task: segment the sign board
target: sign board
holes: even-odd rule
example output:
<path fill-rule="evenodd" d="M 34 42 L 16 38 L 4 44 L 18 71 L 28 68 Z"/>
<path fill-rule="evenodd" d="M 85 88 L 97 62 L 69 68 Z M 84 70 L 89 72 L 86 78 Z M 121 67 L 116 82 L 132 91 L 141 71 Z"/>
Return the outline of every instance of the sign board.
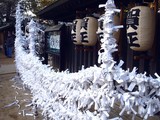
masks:
<path fill-rule="evenodd" d="M 51 31 L 47 33 L 47 44 L 48 42 L 47 47 L 47 51 L 55 53 L 60 53 L 60 33 L 56 31 Z"/>

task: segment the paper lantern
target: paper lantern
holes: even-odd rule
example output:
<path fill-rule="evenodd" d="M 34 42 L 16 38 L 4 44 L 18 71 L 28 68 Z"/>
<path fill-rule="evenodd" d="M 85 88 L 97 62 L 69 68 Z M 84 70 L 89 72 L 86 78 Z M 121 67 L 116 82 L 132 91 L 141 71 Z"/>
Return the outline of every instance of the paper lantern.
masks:
<path fill-rule="evenodd" d="M 85 17 L 83 20 L 80 32 L 81 36 L 82 44 L 88 46 L 94 46 L 96 44 L 97 40 L 97 36 L 96 32 L 98 28 L 98 20 L 96 18 L 92 17 Z"/>
<path fill-rule="evenodd" d="M 82 45 L 80 32 L 81 26 L 83 19 L 75 19 L 73 22 L 72 27 L 72 31 L 71 32 L 73 43 L 77 45 L 81 45 L 81 43 Z"/>
<path fill-rule="evenodd" d="M 103 31 L 104 27 L 103 26 L 103 21 L 101 20 L 102 21 L 98 21 L 98 31 L 97 29 L 98 40 L 100 40 L 104 38 Z"/>
<path fill-rule="evenodd" d="M 152 47 L 154 39 L 155 27 L 155 18 L 154 11 L 148 7 L 146 6 L 137 6 L 133 8 L 128 12 L 127 19 L 126 24 L 127 22 L 127 35 L 128 41 L 130 48 L 136 51 L 144 51 L 148 50 Z"/>
<path fill-rule="evenodd" d="M 103 21 L 102 20 L 98 22 L 98 28 L 97 32 L 98 38 L 99 40 L 103 39 Z M 120 25 L 120 19 L 118 15 L 114 15 L 113 21 L 115 26 Z M 116 41 L 118 44 L 120 34 L 120 30 L 116 31 L 114 31 L 113 34 L 114 38 L 118 41 Z"/>

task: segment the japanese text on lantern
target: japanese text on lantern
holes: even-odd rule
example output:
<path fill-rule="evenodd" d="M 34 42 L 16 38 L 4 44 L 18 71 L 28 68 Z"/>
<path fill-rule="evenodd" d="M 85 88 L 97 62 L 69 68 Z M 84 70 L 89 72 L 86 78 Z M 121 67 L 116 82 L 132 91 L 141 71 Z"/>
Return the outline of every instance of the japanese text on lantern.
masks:
<path fill-rule="evenodd" d="M 130 11 L 129 10 L 127 17 L 127 22 L 126 20 L 127 27 L 126 25 L 127 29 L 132 29 L 132 31 L 128 32 L 127 35 L 129 45 L 133 47 L 139 47 L 141 46 L 137 43 L 135 43 L 133 42 L 139 39 L 136 37 L 138 35 L 136 29 L 137 31 L 139 23 L 140 9 L 134 9 Z"/>
<path fill-rule="evenodd" d="M 89 19 L 90 18 L 85 18 L 83 22 L 82 23 L 82 28 L 81 29 L 82 33 L 81 31 L 82 42 L 84 42 L 88 43 L 87 36 L 88 38 L 87 34 L 87 30 L 88 28 L 87 27 Z"/>
<path fill-rule="evenodd" d="M 72 39 L 74 42 L 78 42 L 74 39 L 76 39 L 76 26 L 78 21 L 74 21 L 73 24 L 72 28 L 73 32 L 72 35 Z"/>

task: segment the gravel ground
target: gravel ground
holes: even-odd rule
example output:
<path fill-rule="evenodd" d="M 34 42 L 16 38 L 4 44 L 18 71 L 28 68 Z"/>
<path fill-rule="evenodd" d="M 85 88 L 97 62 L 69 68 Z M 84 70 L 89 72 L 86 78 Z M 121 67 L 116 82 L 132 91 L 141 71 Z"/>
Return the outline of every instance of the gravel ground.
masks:
<path fill-rule="evenodd" d="M 40 112 L 39 112 L 37 117 L 35 117 L 35 113 L 31 106 L 31 99 L 32 95 L 30 94 L 29 90 L 23 88 L 21 81 L 18 79 L 13 79 L 15 76 L 15 74 L 2 74 L 4 75 L 0 75 L 0 120 L 34 120 L 42 120 L 43 118 L 41 116 Z"/>
<path fill-rule="evenodd" d="M 15 64 L 14 59 L 14 55 L 13 58 L 7 58 L 0 50 L 0 120 L 36 120 L 40 120 L 44 119 L 41 116 L 40 111 L 37 117 L 34 117 L 34 112 L 31 106 L 27 106 L 31 104 L 32 96 L 30 93 L 30 91 L 23 88 L 22 81 L 18 79 L 12 79 L 15 78 L 19 78 L 14 76 L 16 76 Z"/>

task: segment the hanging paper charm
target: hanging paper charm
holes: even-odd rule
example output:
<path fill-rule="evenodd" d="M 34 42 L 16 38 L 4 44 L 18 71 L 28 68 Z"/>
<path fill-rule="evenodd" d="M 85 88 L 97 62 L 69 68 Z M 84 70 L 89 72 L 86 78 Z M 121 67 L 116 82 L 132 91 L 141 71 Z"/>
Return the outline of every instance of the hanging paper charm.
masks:
<path fill-rule="evenodd" d="M 102 41 L 100 40 L 104 38 L 103 31 L 104 33 L 103 28 L 104 28 L 103 24 L 103 20 L 100 18 L 98 22 L 98 28 L 97 32 L 98 40 Z M 120 25 L 120 19 L 118 15 L 114 15 L 113 19 L 113 23 L 115 26 Z M 116 31 L 114 31 L 113 34 L 114 39 L 115 38 L 117 43 L 118 43 L 120 34 L 120 30 Z M 103 16 L 102 15 L 102 17 L 103 17 Z"/>

